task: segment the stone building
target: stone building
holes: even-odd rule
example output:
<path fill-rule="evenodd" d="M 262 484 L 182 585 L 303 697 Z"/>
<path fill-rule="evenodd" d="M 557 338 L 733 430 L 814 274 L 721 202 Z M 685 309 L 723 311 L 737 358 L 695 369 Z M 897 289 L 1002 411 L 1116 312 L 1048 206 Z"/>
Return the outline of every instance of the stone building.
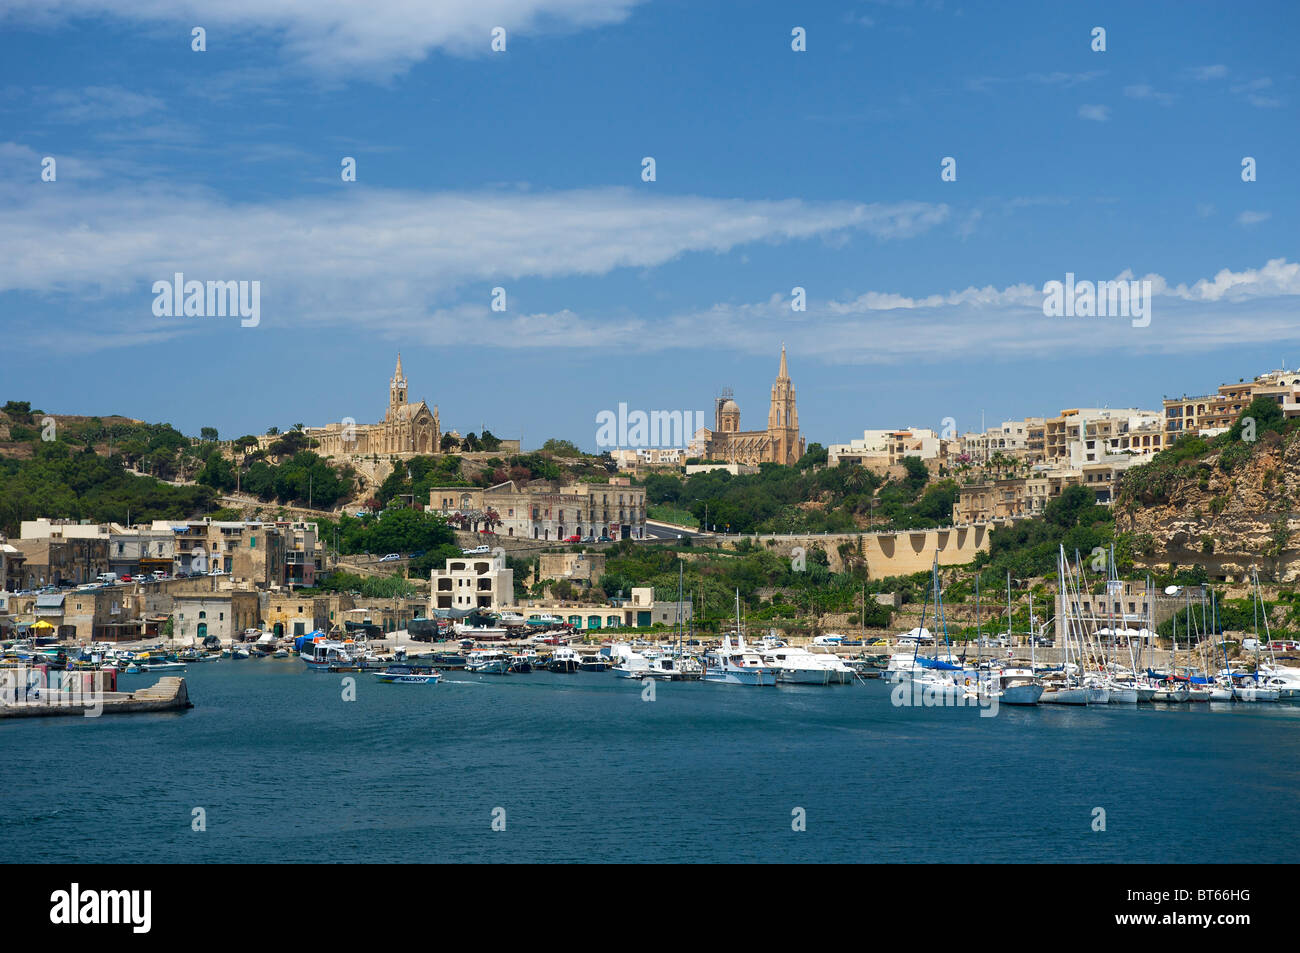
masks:
<path fill-rule="evenodd" d="M 173 605 L 173 636 L 178 642 L 199 643 L 208 636 L 214 636 L 226 644 L 246 629 L 257 627 L 260 615 L 257 592 L 228 591 L 176 596 Z"/>
<path fill-rule="evenodd" d="M 558 484 L 540 479 L 521 485 L 511 480 L 488 488 L 464 487 L 435 487 L 430 490 L 430 509 L 445 516 L 461 528 L 473 531 L 490 528 L 499 535 L 546 540 L 564 540 L 571 536 L 618 539 L 641 538 L 645 535 L 645 489 L 634 485 L 625 477 L 612 477 L 605 483 Z M 487 526 L 488 512 L 496 515 L 492 527 Z"/>
<path fill-rule="evenodd" d="M 793 465 L 805 454 L 805 440 L 800 436 L 795 389 L 789 377 L 785 349 L 783 345 L 778 374 L 772 387 L 767 428 L 762 431 L 741 431 L 740 426 L 740 410 L 729 389 L 715 401 L 715 429 L 704 428 L 696 436 L 693 446 L 704 458 L 742 464 L 755 465 L 766 462 Z"/>
<path fill-rule="evenodd" d="M 305 435 L 319 443 L 318 451 L 322 456 L 432 454 L 440 451 L 441 434 L 439 413 L 436 405 L 431 409 L 424 401 L 408 403 L 408 386 L 399 353 L 394 374 L 390 381 L 389 398 L 384 419 L 378 423 L 365 425 L 347 421 L 318 428 L 304 428 Z M 264 438 L 259 439 L 268 446 L 276 437 Z"/>

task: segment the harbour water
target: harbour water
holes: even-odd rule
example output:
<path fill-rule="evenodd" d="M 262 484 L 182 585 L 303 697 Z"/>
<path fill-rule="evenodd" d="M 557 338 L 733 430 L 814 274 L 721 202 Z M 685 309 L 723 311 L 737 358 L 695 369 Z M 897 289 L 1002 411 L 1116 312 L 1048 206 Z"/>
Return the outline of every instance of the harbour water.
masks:
<path fill-rule="evenodd" d="M 449 672 L 438 685 L 388 685 L 356 672 L 356 700 L 344 702 L 343 676 L 307 672 L 299 660 L 265 660 L 192 665 L 186 674 L 194 709 L 185 713 L 0 721 L 0 837 L 8 861 L 117 862 L 1015 862 L 1278 862 L 1294 856 L 1300 812 L 1300 705 L 1003 708 L 984 719 L 979 709 L 897 708 L 884 682 L 848 686 L 755 688 L 698 683 L 656 684 L 654 701 L 643 701 L 643 684 L 596 673 L 483 676 Z M 122 675 L 124 689 L 150 685 L 157 676 Z M 192 830 L 194 808 L 203 808 L 206 831 Z M 796 807 L 805 811 L 806 830 L 793 830 Z M 504 808 L 505 830 L 493 830 L 495 808 Z M 1095 830 L 1098 807 L 1105 810 L 1105 831 Z"/>

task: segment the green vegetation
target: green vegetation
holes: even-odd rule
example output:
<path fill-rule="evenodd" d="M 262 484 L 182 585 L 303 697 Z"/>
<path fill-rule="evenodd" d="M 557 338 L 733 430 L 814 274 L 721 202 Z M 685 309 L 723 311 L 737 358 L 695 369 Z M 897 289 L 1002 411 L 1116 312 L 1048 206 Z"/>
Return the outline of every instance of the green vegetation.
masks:
<path fill-rule="evenodd" d="M 1213 467 L 1206 458 L 1217 452 L 1217 467 L 1223 474 L 1232 474 L 1260 448 L 1272 449 L 1291 436 L 1300 425 L 1300 419 L 1286 420 L 1281 409 L 1273 400 L 1261 396 L 1253 399 L 1228 431 L 1207 439 L 1195 434 L 1185 434 L 1171 446 L 1153 457 L 1149 463 L 1130 468 L 1121 479 L 1116 498 L 1118 506 L 1128 510 L 1143 506 L 1168 504 L 1175 488 L 1185 482 L 1194 481 L 1203 490 L 1208 490 Z M 1221 512 L 1226 503 L 1211 502 L 1211 512 Z"/>
<path fill-rule="evenodd" d="M 202 486 L 175 487 L 152 478 L 134 475 L 124 470 L 124 455 L 101 456 L 88 446 L 77 446 L 67 428 L 59 428 L 60 432 L 54 441 L 34 440 L 30 459 L 0 458 L 0 532 L 17 536 L 20 521 L 42 517 L 125 522 L 129 516 L 135 522 L 156 519 L 182 519 L 206 513 L 214 496 L 212 489 Z"/>
<path fill-rule="evenodd" d="M 956 482 L 947 479 L 932 483 L 925 463 L 917 458 L 905 458 L 906 477 L 890 482 L 859 466 L 850 464 L 812 469 L 825 453 L 814 444 L 794 468 L 764 463 L 757 474 L 734 476 L 720 469 L 685 477 L 669 474 L 651 474 L 644 479 L 648 506 L 688 510 L 696 526 L 704 526 L 706 509 L 708 524 L 733 533 L 789 533 L 856 532 L 863 528 L 890 529 L 925 528 L 948 525 L 958 490 Z"/>
<path fill-rule="evenodd" d="M 460 555 L 460 547 L 456 545 L 454 532 L 439 515 L 408 508 L 387 509 L 380 518 L 368 514 L 358 518 L 344 513 L 337 521 L 326 518 L 317 519 L 321 540 L 344 555 L 359 554 L 383 555 L 389 553 L 410 554 L 423 553 L 408 563 L 410 575 L 426 579 L 432 567 L 444 565 L 445 559 Z"/>
<path fill-rule="evenodd" d="M 691 547 L 647 546 L 625 541 L 609 551 L 605 571 L 597 586 L 603 594 L 629 596 L 632 587 L 653 586 L 656 599 L 670 601 L 677 599 L 679 561 L 682 566 L 685 598 L 695 597 L 698 626 L 716 630 L 734 620 L 734 596 L 738 588 L 748 621 L 775 624 L 793 624 L 797 618 L 814 619 L 828 613 L 852 613 L 861 619 L 863 582 L 862 572 L 832 573 L 826 551 L 814 546 L 806 554 L 803 570 L 794 569 L 790 558 L 783 557 L 762 546 L 742 545 L 738 551 L 693 551 Z M 888 626 L 893 610 L 868 599 L 866 609 L 868 626 Z M 764 597 L 759 590 L 774 590 Z"/>
<path fill-rule="evenodd" d="M 1073 559 L 1076 552 L 1086 558 L 1098 547 L 1107 550 L 1112 542 L 1116 542 L 1116 561 L 1121 571 L 1132 566 L 1132 541 L 1125 537 L 1115 538 L 1113 516 L 1109 508 L 1095 504 L 1095 491 L 1076 484 L 1066 489 L 1046 506 L 1042 519 L 1020 521 L 1008 526 L 1000 526 L 991 531 L 989 551 L 979 553 L 974 562 L 975 568 L 991 570 L 995 578 L 1010 572 L 1013 578 L 1024 579 L 1055 574 L 1059 546 L 1064 545 L 1067 555 Z"/>
<path fill-rule="evenodd" d="M 412 596 L 418 592 L 417 586 L 399 575 L 366 577 L 344 572 L 335 572 L 319 581 L 315 587 L 304 587 L 297 591 L 306 594 L 312 594 L 334 592 L 355 592 L 365 597 L 378 598 L 388 598 Z"/>

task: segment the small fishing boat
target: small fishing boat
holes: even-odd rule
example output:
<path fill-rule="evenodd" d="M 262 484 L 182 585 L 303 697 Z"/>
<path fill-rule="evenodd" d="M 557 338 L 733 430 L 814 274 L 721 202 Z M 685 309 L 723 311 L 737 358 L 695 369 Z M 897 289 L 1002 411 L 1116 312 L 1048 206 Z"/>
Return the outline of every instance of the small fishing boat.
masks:
<path fill-rule="evenodd" d="M 374 673 L 380 682 L 402 684 L 434 684 L 440 679 L 441 675 L 430 667 L 401 664 L 395 664 Z"/>
<path fill-rule="evenodd" d="M 150 672 L 185 671 L 187 666 L 184 662 L 176 661 L 159 660 L 157 661 L 148 661 L 140 663 L 136 666 L 139 671 Z"/>
<path fill-rule="evenodd" d="M 582 659 L 575 650 L 567 646 L 558 646 L 547 661 L 546 666 L 548 671 L 567 674 L 579 671 Z"/>

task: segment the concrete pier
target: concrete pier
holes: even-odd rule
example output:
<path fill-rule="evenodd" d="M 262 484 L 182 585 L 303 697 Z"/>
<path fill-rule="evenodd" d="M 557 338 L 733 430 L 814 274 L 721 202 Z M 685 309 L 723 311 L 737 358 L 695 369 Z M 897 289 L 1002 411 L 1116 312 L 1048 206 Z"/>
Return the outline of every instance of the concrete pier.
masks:
<path fill-rule="evenodd" d="M 96 717 L 100 714 L 125 714 L 189 709 L 194 705 L 189 701 L 185 678 L 165 677 L 153 686 L 132 692 L 69 693 L 44 691 L 39 698 L 19 701 L 0 700 L 0 719 L 9 718 L 55 716 L 73 716 Z"/>

